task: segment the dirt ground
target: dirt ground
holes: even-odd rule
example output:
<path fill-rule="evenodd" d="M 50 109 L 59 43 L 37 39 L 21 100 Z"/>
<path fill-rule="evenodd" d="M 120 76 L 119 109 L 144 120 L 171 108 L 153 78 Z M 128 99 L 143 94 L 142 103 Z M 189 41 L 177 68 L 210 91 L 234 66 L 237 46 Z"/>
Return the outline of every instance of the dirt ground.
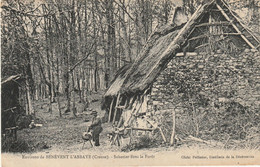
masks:
<path fill-rule="evenodd" d="M 18 138 L 28 143 L 31 148 L 33 148 L 33 153 L 74 153 L 97 152 L 121 152 L 122 147 L 114 146 L 116 145 L 111 146 L 108 139 L 107 135 L 112 129 L 110 123 L 102 123 L 103 130 L 100 137 L 100 147 L 91 147 L 90 143 L 86 141 L 84 148 L 82 148 L 83 144 L 82 133 L 85 132 L 87 127 L 90 123 L 91 118 L 90 111 L 83 111 L 84 107 L 82 103 L 79 103 L 79 98 L 76 98 L 75 100 L 78 113 L 86 113 L 75 118 L 72 113 L 64 114 L 60 118 L 57 108 L 57 103 L 53 103 L 53 113 L 46 112 L 48 111 L 48 101 L 44 100 L 34 101 L 34 108 L 36 112 L 36 117 L 38 118 L 35 123 L 42 123 L 44 126 L 31 129 L 23 129 L 18 131 Z M 219 146 L 215 146 L 207 144 L 202 142 L 190 141 L 186 141 L 178 142 L 174 147 L 164 144 L 146 148 L 142 148 L 141 150 L 133 150 L 136 151 L 161 152 L 164 151 L 174 151 L 176 152 L 184 150 L 204 149 L 208 150 L 223 149 L 224 143 L 219 143 Z M 99 93 L 94 93 L 89 96 L 90 104 L 89 109 L 97 111 L 99 116 L 103 117 L 106 112 L 101 110 L 101 101 L 103 92 L 97 92 Z M 65 99 L 62 99 L 61 107 L 64 112 L 66 103 Z"/>
<path fill-rule="evenodd" d="M 18 131 L 18 140 L 26 141 L 33 150 L 29 152 L 23 152 L 13 153 L 9 152 L 1 154 L 3 166 L 30 166 L 54 166 L 87 166 L 104 166 L 147 165 L 153 166 L 156 165 L 207 165 L 211 164 L 214 165 L 224 164 L 228 165 L 249 164 L 257 164 L 260 159 L 260 154 L 259 150 L 229 150 L 223 149 L 224 143 L 219 142 L 219 146 L 214 146 L 207 143 L 192 141 L 193 140 L 178 141 L 175 146 L 169 146 L 169 144 L 161 144 L 152 146 L 145 148 L 123 151 L 121 147 L 115 145 L 111 146 L 107 135 L 112 129 L 110 123 L 102 123 L 103 130 L 100 137 L 100 142 L 101 146 L 97 147 L 92 147 L 87 141 L 82 149 L 83 141 L 81 137 L 83 131 L 84 133 L 87 127 L 90 123 L 91 118 L 90 111 L 84 113 L 88 113 L 75 118 L 71 112 L 67 115 L 63 115 L 60 119 L 57 108 L 57 104 L 53 103 L 53 113 L 48 112 L 48 100 L 42 100 L 40 101 L 34 102 L 34 110 L 35 108 L 37 118 L 36 123 L 42 123 L 44 126 L 31 129 L 23 129 Z M 99 116 L 103 117 L 105 113 L 100 109 L 102 96 L 102 91 L 91 95 L 89 98 L 91 102 L 89 108 L 97 111 Z M 247 159 L 243 159 L 239 158 L 232 161 L 224 157 L 232 155 L 234 157 L 238 155 L 250 157 Z M 77 97 L 76 102 L 77 111 L 81 113 L 84 107 Z M 48 159 L 47 156 L 69 156 L 68 160 L 58 159 Z M 62 104 L 63 112 L 65 109 L 65 99 L 63 99 Z M 42 159 L 34 159 L 34 157 L 45 157 Z M 83 156 L 89 156 L 88 160 Z"/>

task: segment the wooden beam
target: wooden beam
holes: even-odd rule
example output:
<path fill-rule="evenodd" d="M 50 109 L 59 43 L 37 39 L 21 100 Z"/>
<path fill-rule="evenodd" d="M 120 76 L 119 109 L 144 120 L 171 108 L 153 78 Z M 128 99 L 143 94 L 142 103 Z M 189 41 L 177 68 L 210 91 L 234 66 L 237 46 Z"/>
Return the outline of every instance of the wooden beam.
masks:
<path fill-rule="evenodd" d="M 200 45 L 194 48 L 196 49 L 207 46 L 208 44 L 209 46 L 209 43 L 205 43 L 205 44 Z M 226 39 L 228 37 L 224 37 L 224 38 L 217 40 L 214 42 L 218 42 Z"/>
<path fill-rule="evenodd" d="M 218 34 L 210 34 L 209 36 L 205 35 L 201 35 L 194 37 L 190 39 L 189 40 L 189 41 L 196 40 L 201 38 L 205 38 L 211 36 L 219 36 L 224 35 L 237 36 L 235 35 L 240 36 L 244 34 L 241 33 L 222 33 Z"/>
<path fill-rule="evenodd" d="M 206 23 L 202 23 L 194 26 L 197 28 L 206 26 L 210 26 L 223 25 L 233 25 L 229 22 L 225 21 L 221 22 L 216 22 Z"/>
<path fill-rule="evenodd" d="M 115 107 L 113 119 L 112 123 L 114 124 L 115 122 L 116 117 L 117 113 L 117 107 L 119 104 L 120 96 L 120 92 L 117 97 L 117 99 Z"/>
<path fill-rule="evenodd" d="M 154 128 L 141 128 L 137 127 L 134 127 L 130 128 L 125 128 L 129 130 L 131 129 L 134 130 L 149 131 L 154 131 L 156 129 Z"/>
<path fill-rule="evenodd" d="M 244 35 L 241 33 L 223 33 L 219 35 L 232 35 L 230 36 L 234 35 L 233 36 L 237 35 L 241 36 L 239 35 Z M 218 35 L 220 34 L 215 34 Z"/>
<path fill-rule="evenodd" d="M 112 97 L 113 98 L 111 102 L 110 107 L 108 119 L 108 122 L 112 121 L 111 120 L 111 115 L 114 101 L 114 99 L 116 98 Z"/>
<path fill-rule="evenodd" d="M 208 37 L 207 35 L 198 35 L 200 36 L 193 37 L 188 40 L 190 41 L 195 40 Z"/>
<path fill-rule="evenodd" d="M 227 9 L 231 14 L 243 28 L 245 30 L 253 37 L 256 42 L 258 42 L 258 45 L 260 43 L 259 39 L 251 32 L 248 26 L 244 25 L 236 15 L 234 15 L 232 11 L 228 5 L 222 0 L 221 0 L 224 5 L 225 5 Z"/>
<path fill-rule="evenodd" d="M 251 48 L 255 49 L 255 47 L 251 44 L 250 40 L 249 42 L 248 40 L 241 32 L 236 26 L 237 25 L 234 25 L 232 21 L 229 17 L 224 11 L 217 3 L 216 5 L 217 7 L 221 12 L 226 19 L 231 23 L 233 27 L 237 32 L 241 34 L 242 39 L 244 39 L 244 40 Z"/>

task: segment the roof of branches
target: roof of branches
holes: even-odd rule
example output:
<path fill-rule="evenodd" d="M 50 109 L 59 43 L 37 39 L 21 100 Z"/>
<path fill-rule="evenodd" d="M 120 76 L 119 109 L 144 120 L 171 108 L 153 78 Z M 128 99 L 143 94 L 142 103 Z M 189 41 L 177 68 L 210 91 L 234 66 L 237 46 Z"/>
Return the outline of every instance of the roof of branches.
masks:
<path fill-rule="evenodd" d="M 209 18 L 210 12 L 217 12 L 223 19 L 217 24 L 221 24 L 221 26 L 231 27 L 232 31 L 231 33 L 226 33 L 225 35 L 230 35 L 234 36 L 239 37 L 242 42 L 238 43 L 244 46 L 255 49 L 259 48 L 259 41 L 245 25 L 243 25 L 238 17 L 230 8 L 227 3 L 223 0 L 214 0 L 199 7 L 196 11 L 186 23 L 181 24 L 177 24 L 167 25 L 157 29 L 156 31 L 152 33 L 146 44 L 138 56 L 134 63 L 130 66 L 126 66 L 119 70 L 112 83 L 105 94 L 105 96 L 114 96 L 118 94 L 142 92 L 152 84 L 161 71 L 165 69 L 168 63 L 178 52 L 182 51 L 182 48 L 187 46 L 187 43 L 194 41 L 205 38 L 205 36 L 196 33 L 199 28 L 203 26 L 207 26 Z M 193 42 L 193 49 L 200 44 L 198 42 Z"/>

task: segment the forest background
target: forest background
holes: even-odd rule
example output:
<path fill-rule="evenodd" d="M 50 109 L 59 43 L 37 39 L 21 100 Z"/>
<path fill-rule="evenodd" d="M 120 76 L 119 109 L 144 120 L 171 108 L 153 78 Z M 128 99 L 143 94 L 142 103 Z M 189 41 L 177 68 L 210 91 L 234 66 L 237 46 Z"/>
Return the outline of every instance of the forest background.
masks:
<path fill-rule="evenodd" d="M 175 7 L 180 6 L 184 7 L 188 15 L 194 13 L 197 7 L 205 1 L 201 0 L 180 0 L 176 1 L 172 0 L 45 0 L 41 1 L 25 0 L 3 0 L 1 6 L 1 77 L 4 78 L 13 75 L 20 74 L 25 80 L 26 86 L 20 90 L 24 100 L 21 101 L 24 105 L 27 114 L 34 114 L 34 110 L 31 101 L 47 98 L 49 99 L 49 104 L 48 111 L 52 112 L 52 103 L 57 102 L 60 115 L 64 112 L 73 111 L 75 117 L 77 113 L 75 105 L 75 96 L 79 96 L 81 102 L 87 107 L 89 102 L 87 95 L 91 93 L 106 89 L 110 84 L 118 69 L 127 64 L 132 63 L 145 44 L 151 33 L 156 27 L 171 23 L 171 17 Z M 258 37 L 260 35 L 259 24 L 259 10 L 260 2 L 256 0 L 235 1 L 229 0 L 229 3 L 235 11 L 239 12 L 246 25 L 250 27 Z M 60 106 L 60 97 L 66 97 L 66 107 L 63 111 Z"/>

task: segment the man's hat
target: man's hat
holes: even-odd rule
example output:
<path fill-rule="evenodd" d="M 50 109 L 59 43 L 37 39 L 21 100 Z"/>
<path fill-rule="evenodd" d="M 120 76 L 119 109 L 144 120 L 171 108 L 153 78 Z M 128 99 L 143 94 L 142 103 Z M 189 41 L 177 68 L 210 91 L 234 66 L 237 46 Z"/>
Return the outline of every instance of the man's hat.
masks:
<path fill-rule="evenodd" d="M 92 111 L 91 115 L 97 115 L 97 111 Z"/>

